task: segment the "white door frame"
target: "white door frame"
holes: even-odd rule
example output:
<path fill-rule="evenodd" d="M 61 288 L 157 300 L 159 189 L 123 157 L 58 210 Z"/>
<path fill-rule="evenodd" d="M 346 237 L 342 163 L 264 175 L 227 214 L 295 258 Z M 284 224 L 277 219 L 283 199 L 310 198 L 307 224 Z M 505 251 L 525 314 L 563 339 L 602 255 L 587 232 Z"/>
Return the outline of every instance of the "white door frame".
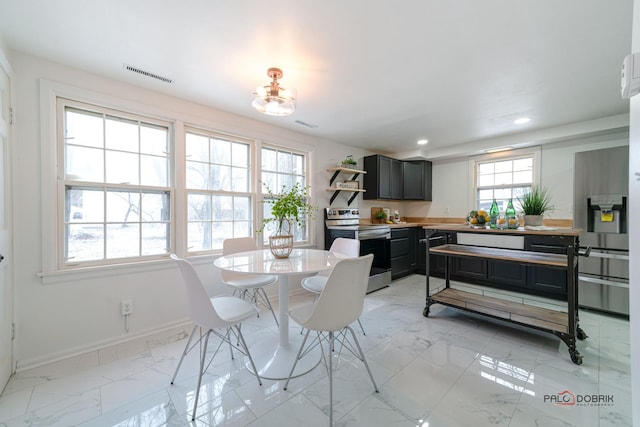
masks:
<path fill-rule="evenodd" d="M 12 70 L 4 53 L 0 48 L 0 254 L 4 257 L 0 264 L 0 393 L 3 390 L 10 376 L 14 371 L 13 348 L 14 326 L 14 309 L 13 268 L 12 211 L 12 176 L 11 172 L 12 158 L 12 124 L 13 120 L 12 101 Z"/>

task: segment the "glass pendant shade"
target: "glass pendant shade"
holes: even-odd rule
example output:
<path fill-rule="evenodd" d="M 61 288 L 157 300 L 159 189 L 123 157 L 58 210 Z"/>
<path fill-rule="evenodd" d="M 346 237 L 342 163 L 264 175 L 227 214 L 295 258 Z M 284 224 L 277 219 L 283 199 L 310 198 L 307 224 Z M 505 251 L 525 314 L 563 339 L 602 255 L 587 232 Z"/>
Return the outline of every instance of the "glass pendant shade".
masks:
<path fill-rule="evenodd" d="M 268 85 L 257 87 L 252 104 L 253 108 L 262 113 L 275 116 L 286 116 L 291 114 L 295 111 L 296 105 L 296 93 L 295 89 L 286 89 L 280 86 L 277 79 L 282 77 L 282 70 L 275 68 L 269 68 L 268 75 L 274 80 Z"/>

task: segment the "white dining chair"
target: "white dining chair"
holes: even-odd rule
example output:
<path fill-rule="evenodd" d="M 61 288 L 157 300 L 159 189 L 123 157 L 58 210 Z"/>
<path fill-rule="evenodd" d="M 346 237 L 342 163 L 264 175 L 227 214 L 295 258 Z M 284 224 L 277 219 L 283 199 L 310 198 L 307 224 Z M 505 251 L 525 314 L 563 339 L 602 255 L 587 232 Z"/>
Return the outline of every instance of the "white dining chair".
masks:
<path fill-rule="evenodd" d="M 265 286 L 276 283 L 278 279 L 276 275 L 258 275 L 248 274 L 226 271 L 222 271 L 221 275 L 223 283 L 234 288 L 233 295 L 237 295 L 244 299 L 248 299 L 257 305 L 261 303 L 270 310 L 272 314 L 277 326 L 279 326 L 277 316 L 264 289 Z M 223 240 L 223 256 L 243 252 L 257 250 L 257 246 L 255 240 L 250 237 L 243 237 L 241 238 L 232 238 Z"/>
<path fill-rule="evenodd" d="M 336 238 L 332 243 L 329 251 L 332 252 L 338 253 L 350 258 L 358 257 L 360 253 L 360 241 L 355 239 L 345 238 Z M 321 293 L 326 283 L 331 270 L 327 270 L 317 273 L 316 275 L 305 278 L 301 281 L 301 287 L 317 295 Z M 360 319 L 357 320 L 363 334 L 366 335 L 366 334 Z"/>
<path fill-rule="evenodd" d="M 188 315 L 195 325 L 187 342 L 171 381 L 172 386 L 186 355 L 194 348 L 198 346 L 200 350 L 200 361 L 197 385 L 191 420 L 195 420 L 202 378 L 208 368 L 211 364 L 221 346 L 219 345 L 209 361 L 205 363 L 209 338 L 212 333 L 225 342 L 229 344 L 232 360 L 234 357 L 233 352 L 234 348 L 247 356 L 255 373 L 259 384 L 263 385 L 241 331 L 241 322 L 257 314 L 257 308 L 248 302 L 234 296 L 222 296 L 208 297 L 205 288 L 191 263 L 172 254 L 169 256 L 178 264 L 186 289 Z M 197 342 L 192 343 L 195 337 Z"/>
<path fill-rule="evenodd" d="M 330 425 L 333 425 L 333 357 L 339 358 L 343 349 L 348 351 L 365 365 L 376 392 L 378 388 L 357 338 L 353 330 L 349 325 L 357 319 L 362 313 L 368 283 L 369 273 L 373 259 L 373 255 L 369 254 L 361 257 L 345 259 L 339 262 L 332 270 L 321 293 L 316 301 L 288 312 L 291 318 L 307 330 L 287 380 L 284 386 L 286 390 L 299 360 L 311 353 L 312 349 L 319 346 L 329 376 Z M 336 335 L 344 335 L 340 340 L 341 348 L 339 352 L 334 351 L 336 339 Z M 307 343 L 311 331 L 316 332 L 316 337 Z"/>

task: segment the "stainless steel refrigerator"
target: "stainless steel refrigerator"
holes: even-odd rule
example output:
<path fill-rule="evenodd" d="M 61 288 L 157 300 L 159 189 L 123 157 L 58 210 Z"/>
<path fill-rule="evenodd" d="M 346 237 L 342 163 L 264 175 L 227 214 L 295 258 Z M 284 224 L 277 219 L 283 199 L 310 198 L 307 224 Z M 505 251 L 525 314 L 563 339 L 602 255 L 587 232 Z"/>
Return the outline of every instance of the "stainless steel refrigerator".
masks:
<path fill-rule="evenodd" d="M 629 163 L 628 146 L 619 147 L 575 153 L 574 176 L 574 227 L 584 229 L 580 236 L 580 247 L 591 247 L 589 256 L 579 258 L 579 277 L 578 300 L 579 306 L 596 310 L 629 316 L 629 254 L 628 231 L 628 175 Z"/>

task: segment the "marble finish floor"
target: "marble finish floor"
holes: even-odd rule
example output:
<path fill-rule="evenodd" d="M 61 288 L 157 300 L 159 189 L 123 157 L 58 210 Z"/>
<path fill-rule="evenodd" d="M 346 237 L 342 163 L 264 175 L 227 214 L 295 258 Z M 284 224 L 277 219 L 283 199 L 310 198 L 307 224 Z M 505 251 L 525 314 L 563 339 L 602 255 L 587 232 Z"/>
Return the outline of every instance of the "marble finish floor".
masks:
<path fill-rule="evenodd" d="M 585 362 L 579 366 L 572 363 L 565 344 L 552 335 L 464 313 L 454 309 L 435 305 L 429 318 L 422 317 L 424 305 L 424 276 L 410 276 L 368 296 L 362 319 L 367 335 L 355 328 L 380 390 L 375 393 L 362 362 L 344 356 L 340 359 L 334 379 L 334 418 L 336 426 L 405 426 L 409 427 L 476 426 L 631 426 L 629 325 L 627 320 L 581 311 L 581 326 L 590 338 L 577 344 Z M 307 375 L 294 379 L 285 392 L 284 381 L 264 380 L 260 387 L 239 358 L 231 360 L 228 351 L 221 351 L 203 380 L 196 422 L 190 423 L 190 411 L 196 385 L 197 355 L 186 359 L 173 387 L 169 382 L 191 328 L 176 331 L 15 374 L 0 397 L 0 426 L 267 426 L 328 426 L 328 380 L 321 364 Z M 266 312 L 243 325 L 246 341 L 250 344 L 277 331 L 272 317 Z M 291 306 L 311 300 L 312 295 L 292 296 Z M 290 334 L 299 334 L 299 328 L 292 322 Z"/>

